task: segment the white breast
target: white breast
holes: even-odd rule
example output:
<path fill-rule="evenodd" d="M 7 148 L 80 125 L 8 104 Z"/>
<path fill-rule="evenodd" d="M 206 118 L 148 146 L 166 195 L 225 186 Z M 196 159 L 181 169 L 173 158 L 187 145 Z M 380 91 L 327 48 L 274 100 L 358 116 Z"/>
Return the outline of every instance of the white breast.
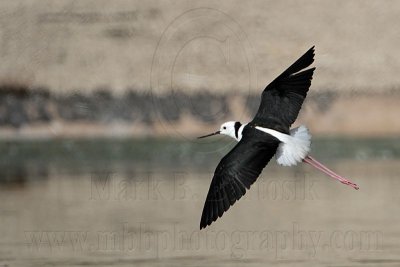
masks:
<path fill-rule="evenodd" d="M 266 133 L 270 134 L 275 137 L 281 142 L 277 150 L 276 157 L 277 163 L 284 166 L 290 166 L 297 165 L 297 163 L 302 161 L 308 154 L 310 150 L 311 140 L 311 136 L 307 128 L 303 125 L 301 126 L 290 130 L 290 135 L 284 134 L 275 130 L 270 129 L 257 126 L 255 128 Z"/>

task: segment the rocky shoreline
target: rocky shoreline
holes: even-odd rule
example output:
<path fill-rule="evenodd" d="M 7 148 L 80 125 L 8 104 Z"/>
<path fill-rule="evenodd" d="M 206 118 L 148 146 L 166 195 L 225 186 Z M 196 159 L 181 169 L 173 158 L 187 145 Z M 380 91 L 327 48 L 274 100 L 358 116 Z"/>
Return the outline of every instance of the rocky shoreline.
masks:
<path fill-rule="evenodd" d="M 21 137 L 82 136 L 160 136 L 181 134 L 190 136 L 217 127 L 223 121 L 239 118 L 243 121 L 248 120 L 257 111 L 259 100 L 259 95 L 245 95 L 238 93 L 219 95 L 208 92 L 193 94 L 186 94 L 181 91 L 171 93 L 167 95 L 154 95 L 150 93 L 139 93 L 131 90 L 121 95 L 114 95 L 108 90 L 98 90 L 91 94 L 78 93 L 65 95 L 57 95 L 44 88 L 38 88 L 32 89 L 20 86 L 2 86 L 0 90 L 0 137 L 7 138 L 17 136 Z M 320 93 L 309 93 L 298 120 L 312 126 L 314 133 L 328 135 L 344 134 L 349 135 L 381 136 L 400 133 L 400 124 L 391 122 L 390 117 L 395 116 L 400 95 L 396 93 L 386 94 L 349 94 L 345 96 L 331 91 Z M 379 126 L 378 132 L 376 127 L 371 128 L 372 119 L 380 116 L 385 117 L 379 123 L 387 123 L 385 127 Z M 369 123 L 364 123 L 365 115 L 372 112 L 373 116 L 369 115 Z M 350 112 L 354 108 L 357 112 Z"/>

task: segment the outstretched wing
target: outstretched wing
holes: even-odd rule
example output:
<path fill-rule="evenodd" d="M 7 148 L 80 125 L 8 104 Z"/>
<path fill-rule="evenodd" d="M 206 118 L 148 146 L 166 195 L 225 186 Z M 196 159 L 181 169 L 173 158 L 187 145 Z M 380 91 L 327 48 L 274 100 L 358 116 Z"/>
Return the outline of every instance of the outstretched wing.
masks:
<path fill-rule="evenodd" d="M 276 152 L 277 148 L 279 144 L 279 140 L 272 136 L 263 133 L 253 128 L 246 127 L 243 132 L 243 136 L 241 140 L 219 163 L 215 171 L 205 203 L 202 214 L 200 225 L 200 229 L 204 228 L 220 217 L 238 200 L 242 197 L 258 177 L 263 169 Z"/>
<path fill-rule="evenodd" d="M 255 124 L 274 128 L 279 127 L 288 131 L 289 127 L 293 124 L 297 117 L 311 84 L 313 73 L 316 68 L 313 68 L 301 71 L 312 64 L 314 60 L 314 45 L 302 56 L 286 70 L 268 85 L 264 90 L 259 108 L 252 122 Z"/>

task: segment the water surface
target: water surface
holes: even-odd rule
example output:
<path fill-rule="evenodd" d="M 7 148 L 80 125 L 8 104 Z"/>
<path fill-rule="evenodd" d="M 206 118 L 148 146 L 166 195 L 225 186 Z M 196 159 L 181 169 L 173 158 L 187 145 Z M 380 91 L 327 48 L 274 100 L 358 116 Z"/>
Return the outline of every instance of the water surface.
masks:
<path fill-rule="evenodd" d="M 400 139 L 366 139 L 362 140 L 340 139 L 322 139 L 314 141 L 312 154 L 332 168 L 360 185 L 360 190 L 356 191 L 343 185 L 303 164 L 293 168 L 283 168 L 271 162 L 248 193 L 215 223 L 199 232 L 199 221 L 205 198 L 214 169 L 219 160 L 234 144 L 223 140 L 196 142 L 189 140 L 153 140 L 110 139 L 82 140 L 58 140 L 0 141 L 1 156 L 0 215 L 0 262 L 12 266 L 181 266 L 400 266 L 399 164 Z"/>

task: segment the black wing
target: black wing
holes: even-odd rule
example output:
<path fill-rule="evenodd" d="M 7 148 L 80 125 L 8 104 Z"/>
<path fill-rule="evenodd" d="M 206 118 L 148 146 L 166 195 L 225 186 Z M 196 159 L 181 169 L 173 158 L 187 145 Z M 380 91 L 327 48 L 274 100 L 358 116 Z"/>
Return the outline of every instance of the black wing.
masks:
<path fill-rule="evenodd" d="M 312 64 L 314 60 L 314 45 L 302 56 L 286 70 L 268 85 L 264 90 L 259 108 L 252 122 L 251 123 L 285 132 L 289 132 L 289 127 L 293 124 L 297 117 L 311 84 L 314 68 L 302 71 L 300 71 Z"/>
<path fill-rule="evenodd" d="M 238 200 L 242 197 L 258 177 L 263 169 L 276 152 L 277 148 L 279 144 L 279 140 L 272 136 L 263 133 L 253 128 L 245 127 L 241 141 L 220 161 L 215 171 L 205 203 L 202 214 L 200 225 L 200 229 L 204 228 L 209 225 L 219 217 L 233 205 Z"/>

